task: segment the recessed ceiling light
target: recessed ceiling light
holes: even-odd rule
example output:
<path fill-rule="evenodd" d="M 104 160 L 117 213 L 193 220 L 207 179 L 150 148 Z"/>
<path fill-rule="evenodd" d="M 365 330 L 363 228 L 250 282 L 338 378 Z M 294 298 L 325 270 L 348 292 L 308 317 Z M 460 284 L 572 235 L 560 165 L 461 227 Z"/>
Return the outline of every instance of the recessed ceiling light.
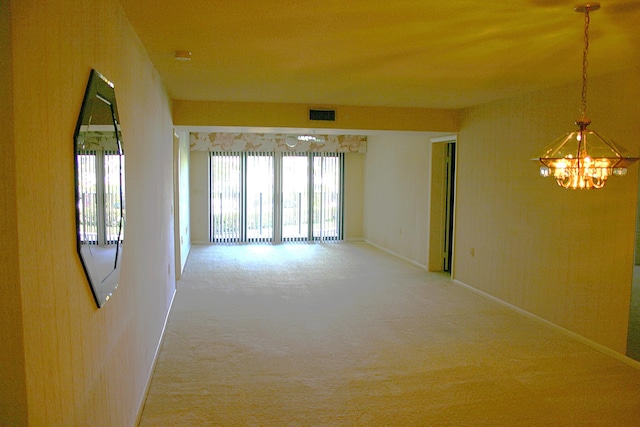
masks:
<path fill-rule="evenodd" d="M 174 59 L 178 61 L 190 61 L 191 59 L 191 52 L 189 51 L 180 50 L 174 52 Z"/>

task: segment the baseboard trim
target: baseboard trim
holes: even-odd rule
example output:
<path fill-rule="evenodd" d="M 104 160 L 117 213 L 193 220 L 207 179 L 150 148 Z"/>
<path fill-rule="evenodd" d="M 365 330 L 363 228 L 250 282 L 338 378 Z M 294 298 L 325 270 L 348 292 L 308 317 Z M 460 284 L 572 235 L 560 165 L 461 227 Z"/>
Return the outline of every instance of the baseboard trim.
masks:
<path fill-rule="evenodd" d="M 213 243 L 209 241 L 192 241 L 191 244 L 193 246 L 214 245 L 213 244 Z"/>
<path fill-rule="evenodd" d="M 374 247 L 395 257 L 403 260 L 410 263 L 419 268 L 424 270 L 429 271 L 427 266 L 420 263 L 398 253 L 376 244 L 364 238 L 362 241 Z"/>
<path fill-rule="evenodd" d="M 169 318 L 176 293 L 176 289 L 174 289 L 164 322 L 159 340 L 155 350 L 150 370 L 148 374 L 142 397 L 138 405 L 135 427 L 139 425 L 141 420 L 145 403 L 150 389 L 151 383 L 156 366 L 158 358 L 164 339 Z"/>
<path fill-rule="evenodd" d="M 568 336 L 573 339 L 613 358 L 635 369 L 640 370 L 640 362 L 630 358 L 610 348 L 589 339 L 572 331 L 514 305 L 506 302 L 502 300 L 456 279 L 452 279 L 452 283 L 474 292 L 474 293 L 497 303 L 506 308 L 510 309 L 547 326 Z"/>

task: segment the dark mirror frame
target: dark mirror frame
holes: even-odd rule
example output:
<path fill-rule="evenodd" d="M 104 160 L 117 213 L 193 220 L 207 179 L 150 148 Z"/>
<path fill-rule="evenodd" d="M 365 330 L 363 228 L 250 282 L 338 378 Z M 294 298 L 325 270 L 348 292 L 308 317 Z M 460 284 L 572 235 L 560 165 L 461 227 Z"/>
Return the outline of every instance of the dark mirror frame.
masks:
<path fill-rule="evenodd" d="M 77 251 L 97 305 L 100 308 L 110 299 L 119 282 L 123 243 L 125 216 L 124 158 L 114 84 L 97 71 L 92 69 L 85 93 L 74 136 L 75 192 Z"/>

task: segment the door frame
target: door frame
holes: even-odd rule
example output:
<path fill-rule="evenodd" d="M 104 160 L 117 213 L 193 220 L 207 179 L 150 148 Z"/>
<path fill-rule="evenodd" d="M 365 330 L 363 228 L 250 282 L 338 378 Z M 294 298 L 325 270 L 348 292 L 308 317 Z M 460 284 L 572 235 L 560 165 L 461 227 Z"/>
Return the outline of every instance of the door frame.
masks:
<path fill-rule="evenodd" d="M 441 137 L 431 138 L 431 169 L 430 202 L 429 246 L 428 271 L 441 271 L 453 274 L 454 252 L 456 173 L 456 160 L 457 134 Z"/>

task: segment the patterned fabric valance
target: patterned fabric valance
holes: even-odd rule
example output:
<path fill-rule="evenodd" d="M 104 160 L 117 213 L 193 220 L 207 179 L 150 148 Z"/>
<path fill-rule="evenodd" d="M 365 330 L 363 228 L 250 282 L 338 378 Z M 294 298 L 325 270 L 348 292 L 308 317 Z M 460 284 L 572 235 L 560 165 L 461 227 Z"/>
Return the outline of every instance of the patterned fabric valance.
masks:
<path fill-rule="evenodd" d="M 89 131 L 81 131 L 78 135 L 78 149 L 89 151 L 98 151 L 102 150 L 107 151 L 117 151 L 119 147 L 115 132 Z"/>
<path fill-rule="evenodd" d="M 190 151 L 237 152 L 273 152 L 349 152 L 366 153 L 367 137 L 359 135 L 313 135 L 313 140 L 296 140 L 297 135 L 253 133 L 190 133 Z M 293 148 L 287 145 L 287 138 L 290 142 L 295 139 L 296 144 Z"/>

